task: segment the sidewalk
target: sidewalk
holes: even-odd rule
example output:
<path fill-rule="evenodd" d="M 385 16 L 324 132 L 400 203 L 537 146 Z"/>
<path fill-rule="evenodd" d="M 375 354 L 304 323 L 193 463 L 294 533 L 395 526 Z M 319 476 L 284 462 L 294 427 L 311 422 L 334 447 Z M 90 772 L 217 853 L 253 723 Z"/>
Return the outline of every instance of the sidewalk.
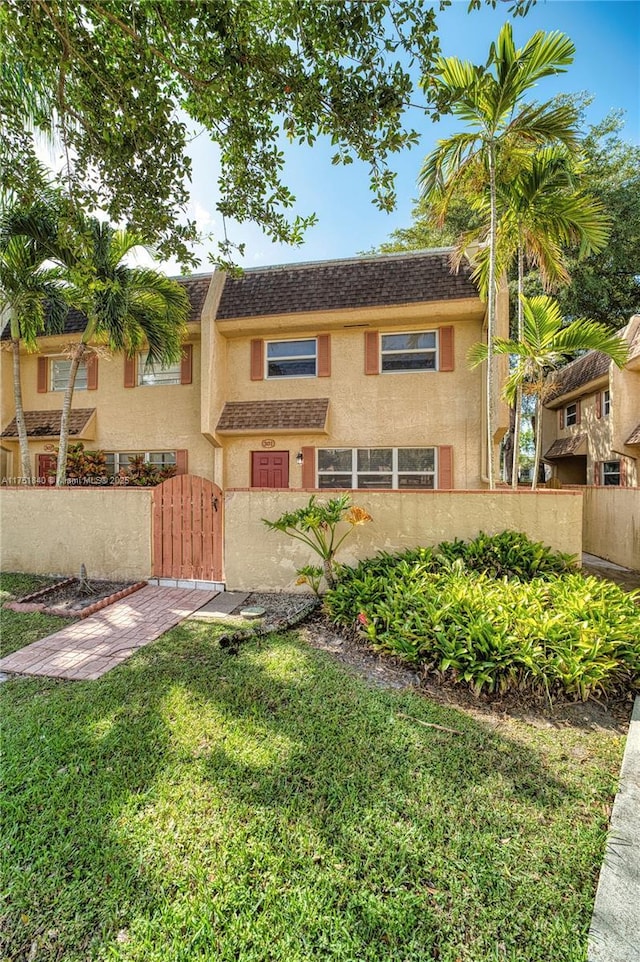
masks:
<path fill-rule="evenodd" d="M 219 592 L 213 591 L 148 586 L 85 619 L 74 623 L 11 654 L 0 660 L 0 672 L 53 677 L 74 680 L 91 680 L 96 679 L 127 659 L 135 650 L 148 644 L 211 601 Z"/>

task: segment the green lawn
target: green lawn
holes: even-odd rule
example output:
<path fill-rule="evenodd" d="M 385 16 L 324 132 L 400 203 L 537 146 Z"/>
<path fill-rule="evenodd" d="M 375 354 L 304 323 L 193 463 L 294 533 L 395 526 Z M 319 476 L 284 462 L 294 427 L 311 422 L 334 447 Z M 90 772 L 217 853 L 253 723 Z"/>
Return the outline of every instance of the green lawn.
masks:
<path fill-rule="evenodd" d="M 0 685 L 4 748 L 3 877 L 0 886 L 4 960 L 162 962 L 306 962 L 313 959 L 352 962 L 577 962 L 586 958 L 586 940 L 612 796 L 621 758 L 623 738 L 602 731 L 540 728 L 488 716 L 485 722 L 414 695 L 374 691 L 292 633 L 242 648 L 237 658 L 220 651 L 212 627 L 192 622 L 181 625 L 97 682 L 86 683 L 15 679 Z M 463 731 L 459 736 L 420 724 L 417 719 Z"/>
<path fill-rule="evenodd" d="M 40 614 L 19 614 L 3 608 L 0 613 L 0 657 L 4 657 L 42 637 L 59 630 L 67 624 L 72 623 L 72 619 L 62 619 L 58 617 Z M 45 587 L 60 579 L 27 574 L 0 573 L 0 606 L 8 601 L 17 599 Z"/>

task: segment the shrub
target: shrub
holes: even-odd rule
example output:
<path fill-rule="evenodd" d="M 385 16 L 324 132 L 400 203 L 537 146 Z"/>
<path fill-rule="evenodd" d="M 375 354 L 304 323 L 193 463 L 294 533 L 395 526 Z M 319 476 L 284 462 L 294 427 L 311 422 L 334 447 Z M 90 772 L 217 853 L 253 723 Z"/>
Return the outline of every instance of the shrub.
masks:
<path fill-rule="evenodd" d="M 529 562 L 522 565 L 506 548 L 510 539 L 499 536 L 501 548 L 510 561 L 499 565 L 512 576 L 494 577 L 497 553 L 492 545 L 477 546 L 465 552 L 462 541 L 432 549 L 416 549 L 394 556 L 384 554 L 364 562 L 354 569 L 342 569 L 340 583 L 326 596 L 326 607 L 332 619 L 341 626 L 359 626 L 374 647 L 459 682 L 466 682 L 475 690 L 502 691 L 513 688 L 564 694 L 585 699 L 596 692 L 605 696 L 627 688 L 640 688 L 640 592 L 627 594 L 615 585 L 569 571 L 556 574 L 546 568 L 570 563 L 568 557 L 524 550 Z M 482 556 L 491 560 L 488 572 L 469 570 Z M 544 577 L 529 576 L 536 565 Z M 513 575 L 516 569 L 522 569 L 523 581 Z"/>

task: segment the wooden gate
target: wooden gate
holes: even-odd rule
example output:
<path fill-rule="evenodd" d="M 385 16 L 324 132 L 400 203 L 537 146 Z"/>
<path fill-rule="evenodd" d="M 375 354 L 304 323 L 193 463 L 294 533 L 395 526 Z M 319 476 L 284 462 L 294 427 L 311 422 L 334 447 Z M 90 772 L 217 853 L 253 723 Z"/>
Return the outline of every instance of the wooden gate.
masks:
<path fill-rule="evenodd" d="M 222 581 L 223 511 L 223 496 L 219 487 L 207 479 L 191 475 L 178 475 L 155 487 L 153 494 L 153 577 L 191 580 Z"/>

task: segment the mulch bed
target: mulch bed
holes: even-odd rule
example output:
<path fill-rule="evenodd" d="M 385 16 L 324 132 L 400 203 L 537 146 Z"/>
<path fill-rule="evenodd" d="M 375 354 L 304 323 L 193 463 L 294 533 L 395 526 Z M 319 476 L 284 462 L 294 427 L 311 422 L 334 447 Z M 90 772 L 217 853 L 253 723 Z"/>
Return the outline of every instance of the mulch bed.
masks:
<path fill-rule="evenodd" d="M 6 604 L 5 607 L 17 612 L 28 613 L 40 613 L 69 618 L 85 618 L 94 613 L 146 586 L 147 582 L 143 581 L 134 583 L 118 581 L 94 580 L 82 583 L 76 578 L 69 578 Z"/>

